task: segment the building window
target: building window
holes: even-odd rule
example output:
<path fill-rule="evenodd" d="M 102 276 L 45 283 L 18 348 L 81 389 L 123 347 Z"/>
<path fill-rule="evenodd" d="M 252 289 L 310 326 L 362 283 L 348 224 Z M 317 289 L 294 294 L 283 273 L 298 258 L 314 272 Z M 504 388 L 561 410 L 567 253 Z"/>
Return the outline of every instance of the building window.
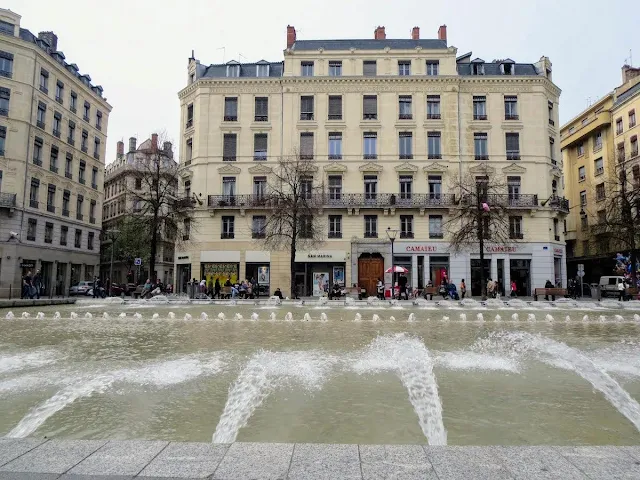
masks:
<path fill-rule="evenodd" d="M 521 177 L 517 176 L 507 176 L 508 195 L 509 205 L 517 205 L 519 201 L 520 197 L 521 183 Z"/>
<path fill-rule="evenodd" d="M 342 76 L 342 61 L 329 61 L 329 76 Z"/>
<path fill-rule="evenodd" d="M 27 236 L 27 240 L 30 241 L 35 241 L 36 237 L 37 221 L 36 219 L 29 218 L 28 221 Z"/>
<path fill-rule="evenodd" d="M 482 63 L 473 63 L 472 66 L 472 74 L 475 75 L 484 75 L 484 64 Z"/>
<path fill-rule="evenodd" d="M 95 159 L 99 159 L 100 157 L 100 139 L 97 137 L 95 137 L 94 140 L 94 149 L 93 156 Z"/>
<path fill-rule="evenodd" d="M 434 200 L 438 200 L 441 198 L 442 188 L 442 177 L 439 175 L 428 175 L 428 179 L 429 199 Z"/>
<path fill-rule="evenodd" d="M 429 238 L 436 239 L 440 239 L 444 237 L 442 228 L 443 218 L 441 215 L 429 215 Z"/>
<path fill-rule="evenodd" d="M 184 219 L 183 220 L 183 240 L 185 241 L 190 239 L 191 220 L 190 218 L 186 218 Z"/>
<path fill-rule="evenodd" d="M 223 177 L 222 182 L 223 180 L 223 193 L 224 201 L 230 203 L 228 204 L 235 205 L 236 187 L 236 177 Z"/>
<path fill-rule="evenodd" d="M 584 231 L 588 229 L 588 217 L 587 215 L 583 215 L 582 217 L 581 215 L 581 231 L 582 229 Z M 588 250 L 588 247 L 587 249 L 584 250 Z"/>
<path fill-rule="evenodd" d="M 263 201 L 267 194 L 267 180 L 266 176 L 257 176 L 253 178 L 253 190 L 254 200 L 258 202 Z"/>
<path fill-rule="evenodd" d="M 39 102 L 37 112 L 37 126 L 42 129 L 46 128 L 45 127 L 46 117 L 46 112 L 47 106 L 43 102 Z"/>
<path fill-rule="evenodd" d="M 585 166 L 581 166 L 578 168 L 578 172 L 579 182 L 580 182 L 584 181 L 586 178 L 586 170 Z"/>
<path fill-rule="evenodd" d="M 364 184 L 365 202 L 371 202 L 377 200 L 377 189 L 378 179 L 377 175 L 364 175 Z"/>
<path fill-rule="evenodd" d="M 554 126 L 555 126 L 554 115 L 554 106 L 553 102 L 549 101 L 548 102 L 548 121 L 549 125 Z"/>
<path fill-rule="evenodd" d="M 40 82 L 39 87 L 42 92 L 46 94 L 48 94 L 48 82 L 49 74 L 47 70 L 43 69 L 41 69 L 40 74 Z"/>
<path fill-rule="evenodd" d="M 58 148 L 54 146 L 51 147 L 50 158 L 50 171 L 57 173 L 58 171 L 57 160 L 58 162 Z"/>
<path fill-rule="evenodd" d="M 87 246 L 88 250 L 93 250 L 94 248 L 94 232 L 90 232 L 88 233 L 87 242 Z"/>
<path fill-rule="evenodd" d="M 313 237 L 313 217 L 310 215 L 303 215 L 299 217 L 299 225 L 298 227 L 300 238 L 309 239 Z"/>
<path fill-rule="evenodd" d="M 81 160 L 79 164 L 79 172 L 78 179 L 79 183 L 84 184 L 85 184 L 85 173 L 86 165 L 85 161 Z"/>
<path fill-rule="evenodd" d="M 616 118 L 616 134 L 619 135 L 623 133 L 623 123 L 622 118 L 618 118 L 617 120 Z"/>
<path fill-rule="evenodd" d="M 625 147 L 624 142 L 620 142 L 618 145 L 617 150 L 617 155 L 618 163 L 623 163 L 625 160 Z"/>
<path fill-rule="evenodd" d="M 435 60 L 427 60 L 426 63 L 426 75 L 431 76 L 435 76 L 439 75 L 439 61 Z"/>
<path fill-rule="evenodd" d="M 314 120 L 314 96 L 301 96 L 301 107 L 300 120 Z"/>
<path fill-rule="evenodd" d="M 68 127 L 68 136 L 67 143 L 73 146 L 75 142 L 75 122 L 69 120 Z"/>
<path fill-rule="evenodd" d="M 474 151 L 476 160 L 488 160 L 488 139 L 486 133 L 474 133 Z"/>
<path fill-rule="evenodd" d="M 314 76 L 314 62 L 312 61 L 305 61 L 301 62 L 301 76 L 307 77 L 311 77 Z"/>
<path fill-rule="evenodd" d="M 267 160 L 267 148 L 268 138 L 267 134 L 254 134 L 254 160 L 258 161 L 262 161 Z"/>
<path fill-rule="evenodd" d="M 63 194 L 62 211 L 62 215 L 66 217 L 69 217 L 69 213 L 70 195 L 70 191 L 66 190 L 64 190 Z"/>
<path fill-rule="evenodd" d="M 8 116 L 10 99 L 10 89 L 6 88 L 0 88 L 0 115 L 4 116 Z"/>
<path fill-rule="evenodd" d="M 256 76 L 259 77 L 268 77 L 269 75 L 269 65 L 267 64 L 258 64 L 257 67 L 256 72 Z"/>
<path fill-rule="evenodd" d="M 259 122 L 268 122 L 268 97 L 255 97 L 254 103 L 255 111 L 254 117 L 254 121 Z"/>
<path fill-rule="evenodd" d="M 187 107 L 187 113 L 186 128 L 189 128 L 193 126 L 194 114 L 194 105 L 190 103 Z"/>
<path fill-rule="evenodd" d="M 596 151 L 601 149 L 603 140 L 602 131 L 598 131 L 595 135 L 594 140 L 594 146 L 593 150 Z"/>
<path fill-rule="evenodd" d="M 83 219 L 83 203 L 84 199 L 82 195 L 78 195 L 77 198 L 76 220 L 82 221 Z"/>
<path fill-rule="evenodd" d="M 399 119 L 412 119 L 412 95 L 399 95 Z"/>
<path fill-rule="evenodd" d="M 6 127 L 2 126 L 1 128 L 0 126 L 0 156 L 4 156 L 5 155 L 5 151 L 6 131 Z"/>
<path fill-rule="evenodd" d="M 505 133 L 506 148 L 506 152 L 507 160 L 520 160 L 519 137 L 519 133 Z"/>
<path fill-rule="evenodd" d="M 604 171 L 603 158 L 599 158 L 594 161 L 594 166 L 595 176 L 600 175 L 604 173 Z"/>
<path fill-rule="evenodd" d="M 336 95 L 329 95 L 328 116 L 328 120 L 342 120 L 342 96 Z"/>
<path fill-rule="evenodd" d="M 66 226 L 61 226 L 60 237 L 60 245 L 65 246 L 67 245 L 68 227 Z"/>
<path fill-rule="evenodd" d="M 413 175 L 399 175 L 400 200 L 410 200 L 412 197 L 412 191 Z"/>
<path fill-rule="evenodd" d="M 342 238 L 342 215 L 329 215 L 329 219 L 328 238 L 332 238 L 334 239 L 338 238 Z"/>
<path fill-rule="evenodd" d="M 70 103 L 69 107 L 72 112 L 75 113 L 76 113 L 77 109 L 77 95 L 76 93 L 72 91 L 70 94 Z"/>
<path fill-rule="evenodd" d="M 56 186 L 52 184 L 49 184 L 47 194 L 47 211 L 51 213 L 55 213 L 55 200 Z"/>
<path fill-rule="evenodd" d="M 517 105 L 517 96 L 505 96 L 504 98 L 505 116 L 505 120 L 519 120 Z"/>
<path fill-rule="evenodd" d="M 555 145 L 555 140 L 551 137 L 549 137 L 550 157 L 552 165 L 556 165 L 557 163 L 555 156 L 555 148 L 554 143 Z"/>
<path fill-rule="evenodd" d="M 365 132 L 363 136 L 364 144 L 364 159 L 377 159 L 377 132 Z"/>
<path fill-rule="evenodd" d="M 191 138 L 186 141 L 186 162 L 187 166 L 191 162 L 193 154 L 193 141 Z"/>
<path fill-rule="evenodd" d="M 413 227 L 413 215 L 400 215 L 400 238 L 414 238 Z"/>
<path fill-rule="evenodd" d="M 412 132 L 399 132 L 399 155 L 400 159 L 413 159 L 412 136 Z"/>
<path fill-rule="evenodd" d="M 585 148 L 584 150 L 584 144 L 583 142 L 579 142 L 577 146 L 577 153 L 578 157 L 579 157 L 584 155 Z"/>
<path fill-rule="evenodd" d="M 329 132 L 329 159 L 332 160 L 342 159 L 342 132 Z"/>
<path fill-rule="evenodd" d="M 377 95 L 363 95 L 363 120 L 377 120 Z"/>
<path fill-rule="evenodd" d="M 95 200 L 91 200 L 90 205 L 89 219 L 91 224 L 95 224 L 96 222 L 95 214 L 96 206 L 96 202 Z"/>
<path fill-rule="evenodd" d="M 224 134 L 223 141 L 223 161 L 236 161 L 237 155 L 237 134 Z"/>
<path fill-rule="evenodd" d="M 81 150 L 82 152 L 87 153 L 88 151 L 88 131 L 84 130 L 82 131 Z"/>
<path fill-rule="evenodd" d="M 234 239 L 234 230 L 235 216 L 222 216 L 222 226 L 221 239 Z"/>
<path fill-rule="evenodd" d="M 95 125 L 96 129 L 101 130 L 102 126 L 102 112 L 98 111 L 96 113 L 96 123 Z"/>
<path fill-rule="evenodd" d="M 79 229 L 75 229 L 75 235 L 74 244 L 75 248 L 81 248 L 82 231 Z"/>
<path fill-rule="evenodd" d="M 91 185 L 93 189 L 97 189 L 98 185 L 97 186 L 98 169 L 95 167 L 93 167 L 92 170 L 92 178 Z"/>
<path fill-rule="evenodd" d="M 411 62 L 409 61 L 398 61 L 398 75 L 401 76 L 409 76 L 411 73 Z"/>
<path fill-rule="evenodd" d="M 363 76 L 376 76 L 377 74 L 377 63 L 374 59 L 373 61 L 363 61 Z"/>
<path fill-rule="evenodd" d="M 184 197 L 187 198 L 191 197 L 191 181 L 187 180 L 184 183 Z"/>
<path fill-rule="evenodd" d="M 441 142 L 441 132 L 427 132 L 428 146 L 428 159 L 442 159 Z"/>
<path fill-rule="evenodd" d="M 135 180 L 134 187 L 136 190 L 140 190 L 142 187 L 142 180 L 140 178 L 136 178 Z"/>
<path fill-rule="evenodd" d="M 512 239 L 522 239 L 523 235 L 522 222 L 523 220 L 521 216 L 509 216 L 509 237 Z"/>
<path fill-rule="evenodd" d="M 331 175 L 328 177 L 329 193 L 329 197 L 330 201 L 338 201 L 341 199 L 342 189 L 342 176 L 338 175 Z"/>
<path fill-rule="evenodd" d="M 300 132 L 300 158 L 304 160 L 312 160 L 314 157 L 314 134 L 311 132 Z"/>
<path fill-rule="evenodd" d="M 312 196 L 313 186 L 313 177 L 302 177 L 300 183 L 300 194 L 301 198 L 309 200 Z"/>
<path fill-rule="evenodd" d="M 559 228 L 559 222 L 557 218 L 554 218 L 553 221 L 553 229 L 554 237 L 555 241 L 560 241 Z"/>
<path fill-rule="evenodd" d="M 366 238 L 378 238 L 377 227 L 377 215 L 365 215 L 364 218 L 365 227 L 364 236 Z"/>
<path fill-rule="evenodd" d="M 225 76 L 235 78 L 240 77 L 240 65 L 238 64 L 233 64 L 231 65 L 227 65 L 227 75 Z"/>
<path fill-rule="evenodd" d="M 630 140 L 631 154 L 630 152 L 631 158 L 638 156 L 638 140 L 637 136 L 633 136 Z"/>
<path fill-rule="evenodd" d="M 636 165 L 634 165 L 632 169 L 633 175 L 633 180 L 635 187 L 640 186 L 640 166 Z"/>
<path fill-rule="evenodd" d="M 15 25 L 11 23 L 4 21 L 0 21 L 0 33 L 5 35 L 14 36 Z"/>
<path fill-rule="evenodd" d="M 486 96 L 473 96 L 473 120 L 487 120 L 486 100 Z"/>
<path fill-rule="evenodd" d="M 225 97 L 224 114 L 224 121 L 238 121 L 238 101 L 237 97 Z"/>
<path fill-rule="evenodd" d="M 636 119 L 635 110 L 631 110 L 628 115 L 629 117 L 629 128 L 633 128 L 636 124 Z"/>
<path fill-rule="evenodd" d="M 441 119 L 441 114 L 440 95 L 427 95 L 427 119 Z"/>
<path fill-rule="evenodd" d="M 32 178 L 31 182 L 30 193 L 30 207 L 33 208 L 39 208 L 39 204 L 38 200 L 39 196 L 39 188 L 40 182 L 37 178 Z"/>
<path fill-rule="evenodd" d="M 61 132 L 61 123 L 62 115 L 58 112 L 54 112 L 53 125 L 52 132 L 55 137 L 60 138 Z"/>
<path fill-rule="evenodd" d="M 90 118 L 90 106 L 89 102 L 84 101 L 83 118 L 84 121 L 89 122 Z"/>
<path fill-rule="evenodd" d="M 56 83 L 56 88 L 55 99 L 58 103 L 62 104 L 63 102 L 64 89 L 64 85 L 59 79 Z"/>
<path fill-rule="evenodd" d="M 13 61 L 14 55 L 8 52 L 0 51 L 0 75 L 8 78 L 12 78 Z"/>
<path fill-rule="evenodd" d="M 605 187 L 604 181 L 603 183 L 597 184 L 596 187 L 596 201 L 601 201 L 605 199 L 606 198 Z"/>
<path fill-rule="evenodd" d="M 582 206 L 586 206 L 587 204 L 587 195 L 586 190 L 584 190 L 580 192 L 580 205 Z"/>
<path fill-rule="evenodd" d="M 252 217 L 252 238 L 266 238 L 266 216 L 262 215 L 256 215 Z"/>

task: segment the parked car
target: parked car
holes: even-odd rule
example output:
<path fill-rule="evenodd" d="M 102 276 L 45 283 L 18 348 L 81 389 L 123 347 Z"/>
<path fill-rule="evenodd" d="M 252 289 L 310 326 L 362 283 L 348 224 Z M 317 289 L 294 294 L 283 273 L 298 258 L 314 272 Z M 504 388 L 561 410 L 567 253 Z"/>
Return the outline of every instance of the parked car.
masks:
<path fill-rule="evenodd" d="M 92 290 L 93 286 L 93 282 L 89 281 L 82 281 L 78 283 L 78 284 L 71 287 L 69 292 L 70 296 L 79 295 L 86 295 L 89 290 Z"/>
<path fill-rule="evenodd" d="M 614 296 L 619 296 L 618 285 L 619 282 L 624 282 L 624 278 L 621 276 L 601 276 L 599 282 L 600 293 L 601 297 Z"/>

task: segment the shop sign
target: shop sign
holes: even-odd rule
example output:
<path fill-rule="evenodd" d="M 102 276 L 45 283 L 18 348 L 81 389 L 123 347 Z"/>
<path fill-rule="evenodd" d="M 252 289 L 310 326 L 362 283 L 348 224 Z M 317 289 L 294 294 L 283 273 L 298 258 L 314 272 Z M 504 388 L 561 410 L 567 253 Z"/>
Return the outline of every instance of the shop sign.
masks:
<path fill-rule="evenodd" d="M 182 255 L 177 257 L 178 260 L 188 260 L 189 258 L 189 256 L 187 255 Z"/>
<path fill-rule="evenodd" d="M 345 262 L 346 258 L 346 251 L 320 251 L 302 252 L 296 253 L 295 262 Z"/>
<path fill-rule="evenodd" d="M 562 256 L 564 252 L 562 248 L 554 248 L 554 255 L 557 255 Z"/>
<path fill-rule="evenodd" d="M 35 262 L 33 261 L 26 261 L 20 263 L 20 268 L 27 268 L 34 269 L 35 267 Z"/>
<path fill-rule="evenodd" d="M 435 245 L 409 245 L 405 247 L 405 251 L 407 252 L 414 253 L 434 253 L 438 251 L 438 247 Z"/>
<path fill-rule="evenodd" d="M 485 247 L 485 251 L 489 253 L 513 253 L 517 252 L 517 247 L 513 246 L 497 245 L 493 245 L 495 246 L 487 246 Z"/>

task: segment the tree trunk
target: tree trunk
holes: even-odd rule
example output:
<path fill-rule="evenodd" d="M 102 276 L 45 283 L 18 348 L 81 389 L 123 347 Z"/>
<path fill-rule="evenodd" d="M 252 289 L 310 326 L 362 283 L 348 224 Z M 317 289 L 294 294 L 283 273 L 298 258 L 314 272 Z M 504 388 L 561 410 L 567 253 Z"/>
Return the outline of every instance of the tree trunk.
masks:
<path fill-rule="evenodd" d="M 149 277 L 153 285 L 156 281 L 155 269 L 155 265 L 157 249 L 158 230 L 157 223 L 157 214 L 154 213 L 153 221 L 152 225 L 150 253 L 149 266 Z"/>
<path fill-rule="evenodd" d="M 297 215 L 294 211 L 292 222 L 292 235 L 290 249 L 290 287 L 291 291 L 290 298 L 292 299 L 296 298 L 298 293 L 297 290 L 295 270 L 296 245 L 297 233 Z"/>
<path fill-rule="evenodd" d="M 480 230 L 480 237 L 479 241 L 480 253 L 479 251 L 480 257 L 480 276 L 481 292 L 482 300 L 487 300 L 487 294 L 485 281 L 484 274 L 484 236 L 483 227 L 481 223 Z"/>

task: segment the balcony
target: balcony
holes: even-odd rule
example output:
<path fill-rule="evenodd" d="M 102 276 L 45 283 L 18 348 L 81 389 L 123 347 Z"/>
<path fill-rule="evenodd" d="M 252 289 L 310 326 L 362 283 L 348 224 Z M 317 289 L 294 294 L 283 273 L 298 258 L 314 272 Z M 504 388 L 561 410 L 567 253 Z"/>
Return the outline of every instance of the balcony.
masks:
<path fill-rule="evenodd" d="M 0 193 L 0 208 L 7 208 L 11 209 L 15 208 L 16 204 L 16 199 L 17 195 L 12 193 Z"/>
<path fill-rule="evenodd" d="M 519 115 L 515 114 L 505 114 L 505 120 L 519 120 Z"/>
<path fill-rule="evenodd" d="M 427 115 L 427 119 L 434 120 L 440 120 L 441 118 L 441 114 L 437 113 L 428 113 Z"/>
<path fill-rule="evenodd" d="M 186 123 L 186 128 L 188 129 L 192 127 L 193 127 L 193 119 L 188 119 Z"/>
<path fill-rule="evenodd" d="M 519 232 L 509 232 L 509 238 L 512 239 L 518 240 L 522 240 L 524 237 L 523 233 Z"/>
<path fill-rule="evenodd" d="M 236 122 L 238 118 L 236 117 L 238 116 L 225 115 L 223 118 L 224 121 L 227 122 Z"/>
<path fill-rule="evenodd" d="M 410 208 L 416 209 L 425 208 L 449 208 L 455 204 L 455 194 L 419 194 L 405 195 L 384 193 L 370 194 L 361 194 L 345 193 L 337 194 L 319 193 L 311 196 L 307 201 L 309 206 L 316 208 Z M 276 208 L 281 204 L 278 199 L 262 195 L 209 195 L 207 203 L 209 208 L 218 209 L 243 209 L 247 208 L 260 209 L 267 209 Z"/>
<path fill-rule="evenodd" d="M 63 216 L 68 217 L 70 216 L 70 213 L 68 209 L 64 209 L 63 207 L 62 214 Z"/>
<path fill-rule="evenodd" d="M 83 221 L 83 214 L 79 213 L 77 213 L 76 218 L 77 220 L 82 221 Z"/>
<path fill-rule="evenodd" d="M 77 113 L 77 108 L 75 106 L 71 105 L 69 108 L 69 110 L 73 113 Z"/>
<path fill-rule="evenodd" d="M 224 233 L 225 232 L 221 233 L 221 239 L 234 239 L 234 233 L 232 232 L 228 232 Z"/>
<path fill-rule="evenodd" d="M 197 201 L 190 197 L 183 197 L 174 200 L 173 207 L 174 209 L 179 210 L 188 208 L 192 208 L 195 206 L 196 202 Z"/>
<path fill-rule="evenodd" d="M 58 172 L 58 167 L 54 165 L 50 165 L 50 171 L 57 174 Z"/>
<path fill-rule="evenodd" d="M 53 131 L 53 135 L 58 138 L 60 138 L 61 134 L 61 131 L 58 129 L 54 129 Z"/>
<path fill-rule="evenodd" d="M 480 115 L 474 114 L 473 119 L 474 120 L 480 121 L 484 121 L 488 120 L 488 119 L 487 115 Z"/>
<path fill-rule="evenodd" d="M 305 121 L 309 121 L 314 120 L 314 113 L 307 112 L 303 112 L 300 116 L 300 120 Z"/>
<path fill-rule="evenodd" d="M 54 213 L 55 213 L 55 206 L 50 204 L 48 204 L 47 207 L 47 212 Z"/>
<path fill-rule="evenodd" d="M 328 238 L 331 239 L 341 239 L 342 237 L 342 233 L 340 232 L 335 231 L 333 232 L 329 232 L 328 234 Z"/>
<path fill-rule="evenodd" d="M 85 114 L 84 116 L 83 114 L 83 120 L 88 123 L 89 121 L 90 123 L 90 119 L 89 116 Z"/>
<path fill-rule="evenodd" d="M 90 217 L 89 220 L 90 224 L 95 224 L 96 222 L 96 218 L 94 217 Z"/>
<path fill-rule="evenodd" d="M 555 121 L 553 119 L 549 119 L 548 121 L 550 126 L 555 126 Z"/>
<path fill-rule="evenodd" d="M 83 145 L 81 146 L 81 150 L 83 153 L 87 153 L 88 151 L 88 147 L 85 145 Z"/>
<path fill-rule="evenodd" d="M 552 209 L 563 213 L 569 213 L 569 200 L 563 197 L 556 196 L 552 196 L 549 201 L 548 204 Z"/>
<path fill-rule="evenodd" d="M 38 166 L 42 166 L 42 162 L 41 160 L 37 158 L 33 158 L 33 164 Z"/>
<path fill-rule="evenodd" d="M 72 173 L 69 171 L 65 171 L 65 177 L 69 179 L 72 179 L 73 177 Z"/>
<path fill-rule="evenodd" d="M 43 121 L 39 121 L 39 119 L 36 123 L 37 127 L 43 130 L 45 129 L 45 123 Z"/>
<path fill-rule="evenodd" d="M 413 239 L 414 237 L 414 233 L 412 232 L 400 232 L 400 238 L 403 239 Z"/>
<path fill-rule="evenodd" d="M 254 232 L 256 231 L 252 232 L 252 238 L 255 239 L 262 239 L 266 238 L 266 233 L 264 232 Z"/>
<path fill-rule="evenodd" d="M 74 146 L 75 142 L 75 141 L 72 137 L 68 137 L 67 142 L 69 145 Z"/>
<path fill-rule="evenodd" d="M 374 160 L 378 158 L 377 154 L 364 154 L 363 157 L 366 160 Z"/>
<path fill-rule="evenodd" d="M 413 118 L 412 114 L 399 114 L 399 119 L 402 120 L 411 120 Z"/>
<path fill-rule="evenodd" d="M 62 97 L 58 96 L 55 97 L 56 102 L 60 103 L 58 104 L 63 104 L 63 100 Z"/>
<path fill-rule="evenodd" d="M 363 117 L 364 120 L 377 120 L 378 117 L 376 112 L 376 114 L 364 114 Z"/>
<path fill-rule="evenodd" d="M 29 204 L 31 208 L 39 208 L 39 202 L 37 200 L 31 199 Z"/>
<path fill-rule="evenodd" d="M 78 181 L 79 183 L 84 185 L 86 182 L 84 178 L 80 177 L 79 177 Z"/>
<path fill-rule="evenodd" d="M 100 157 L 99 153 L 98 152 L 94 152 L 93 154 L 93 158 L 95 159 L 99 159 Z"/>
<path fill-rule="evenodd" d="M 255 115 L 254 117 L 254 121 L 257 122 L 267 122 L 268 120 L 268 116 L 266 115 Z M 328 118 L 331 119 L 331 116 Z"/>
<path fill-rule="evenodd" d="M 98 189 L 98 185 L 97 184 L 92 182 L 91 187 L 96 190 Z"/>
<path fill-rule="evenodd" d="M 490 194 L 482 196 L 481 195 L 479 200 L 475 195 L 466 195 L 462 196 L 461 205 L 466 206 L 470 206 L 476 202 L 487 203 L 489 207 L 493 206 L 518 209 L 526 209 L 538 207 L 538 196 L 535 194 Z"/>
<path fill-rule="evenodd" d="M 328 116 L 328 120 L 341 120 L 343 119 L 342 114 L 329 114 Z"/>
<path fill-rule="evenodd" d="M 429 238 L 432 239 L 442 239 L 444 238 L 444 234 L 441 232 L 438 233 L 434 232 L 430 232 L 429 234 Z"/>
<path fill-rule="evenodd" d="M 428 155 L 428 159 L 442 159 L 442 155 L 440 154 L 432 153 L 434 154 L 430 153 Z"/>

